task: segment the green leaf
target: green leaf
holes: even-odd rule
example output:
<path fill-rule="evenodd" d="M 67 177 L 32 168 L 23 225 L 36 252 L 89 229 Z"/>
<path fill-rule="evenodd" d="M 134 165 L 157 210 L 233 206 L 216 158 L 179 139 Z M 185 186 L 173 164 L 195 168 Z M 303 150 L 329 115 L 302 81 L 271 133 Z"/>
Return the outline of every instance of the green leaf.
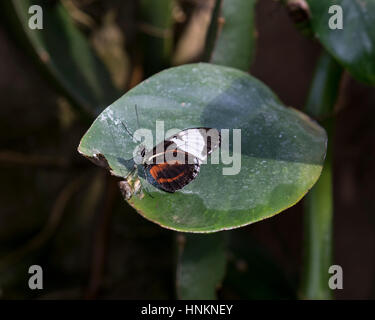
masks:
<path fill-rule="evenodd" d="M 176 282 L 177 286 L 177 294 L 179 299 L 188 300 L 194 299 L 196 300 L 201 299 L 209 300 L 216 299 L 216 290 L 220 285 L 225 273 L 226 259 L 225 233 L 220 233 L 205 235 L 194 235 L 190 234 L 184 235 L 180 235 L 180 240 L 179 257 Z"/>
<path fill-rule="evenodd" d="M 137 128 L 137 119 L 134 106 L 138 105 L 140 127 L 151 130 L 155 138 L 155 120 L 164 120 L 165 131 L 174 128 L 180 129 L 203 126 L 221 129 L 241 129 L 241 153 L 234 156 L 241 156 L 241 171 L 235 175 L 223 175 L 223 168 L 232 167 L 222 163 L 215 165 L 211 164 L 203 165 L 196 179 L 178 192 L 171 194 L 161 191 L 148 183 L 140 176 L 142 184 L 148 191 L 144 198 L 134 196 L 128 201 L 142 215 L 148 219 L 173 230 L 192 232 L 210 232 L 240 227 L 272 216 L 297 203 L 313 185 L 319 177 L 325 155 L 327 139 L 324 129 L 302 113 L 292 108 L 285 108 L 275 95 L 262 83 L 248 74 L 232 68 L 202 63 L 172 68 L 155 75 L 131 90 L 105 110 L 96 120 L 82 139 L 78 151 L 100 165 L 109 166 L 114 175 L 125 177 L 131 168 L 125 160 L 133 158 L 133 150 L 137 145 L 127 133 L 121 123 L 125 123 L 133 133 Z M 166 137 L 160 136 L 153 140 L 155 144 L 161 142 Z M 231 136 L 230 153 L 233 150 Z"/>
<path fill-rule="evenodd" d="M 23 0 L 13 0 L 3 4 L 2 8 L 9 24 L 18 37 L 33 55 L 38 57 L 44 69 L 55 84 L 82 110 L 92 115 L 97 115 L 112 101 L 118 96 L 118 92 L 112 84 L 111 78 L 104 65 L 94 52 L 84 35 L 77 29 L 67 11 L 60 2 L 55 2 Z M 29 28 L 29 18 L 34 15 L 28 13 L 29 7 L 33 5 L 40 5 L 43 11 L 43 30 Z"/>
<path fill-rule="evenodd" d="M 334 56 L 337 61 L 341 64 L 358 80 L 371 85 L 375 85 L 375 2 L 371 0 L 307 0 L 310 7 L 311 14 L 312 26 L 316 35 L 328 52 Z M 335 15 L 328 12 L 331 5 L 341 5 L 343 12 L 343 29 L 330 29 L 328 23 L 330 18 Z"/>
<path fill-rule="evenodd" d="M 212 20 L 207 34 L 205 58 L 212 63 L 228 66 L 240 69 L 244 71 L 248 71 L 255 51 L 255 21 L 254 14 L 255 0 L 217 0 L 213 13 Z"/>

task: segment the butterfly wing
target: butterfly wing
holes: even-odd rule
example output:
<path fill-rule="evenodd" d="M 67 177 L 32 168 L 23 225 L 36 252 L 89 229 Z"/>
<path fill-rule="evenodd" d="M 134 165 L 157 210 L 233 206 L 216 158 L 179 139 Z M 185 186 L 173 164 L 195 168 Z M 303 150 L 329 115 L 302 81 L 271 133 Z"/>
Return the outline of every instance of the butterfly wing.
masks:
<path fill-rule="evenodd" d="M 146 170 L 146 176 L 148 181 L 155 186 L 167 192 L 172 193 L 183 188 L 195 178 L 199 174 L 200 166 L 197 159 L 195 164 L 181 163 L 176 163 L 170 164 L 167 162 L 159 164 L 155 164 L 147 165 Z"/>
<path fill-rule="evenodd" d="M 145 155 L 145 162 L 146 176 L 148 181 L 155 186 L 167 192 L 174 192 L 182 188 L 195 179 L 200 169 L 200 164 L 207 159 L 207 156 L 220 146 L 220 134 L 217 129 L 205 128 L 197 128 L 185 129 L 170 137 L 160 144 L 154 147 L 149 153 Z M 172 155 L 180 160 L 169 160 Z"/>
<path fill-rule="evenodd" d="M 196 157 L 201 161 L 205 161 L 210 154 L 216 149 L 220 146 L 221 141 L 221 137 L 219 131 L 213 128 L 199 127 L 201 128 L 192 128 L 183 130 L 165 140 L 170 141 L 174 143 L 178 149 L 186 152 Z"/>

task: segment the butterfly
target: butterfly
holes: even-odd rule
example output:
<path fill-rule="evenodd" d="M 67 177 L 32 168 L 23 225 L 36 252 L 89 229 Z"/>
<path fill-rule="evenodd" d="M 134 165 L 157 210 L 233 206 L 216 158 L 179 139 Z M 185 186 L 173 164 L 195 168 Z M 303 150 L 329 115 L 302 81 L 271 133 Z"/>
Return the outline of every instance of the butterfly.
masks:
<path fill-rule="evenodd" d="M 221 136 L 219 130 L 213 128 L 201 127 L 185 129 L 169 137 L 149 151 L 144 147 L 140 148 L 141 161 L 147 182 L 158 188 L 168 193 L 172 193 L 183 188 L 197 177 L 200 170 L 201 164 L 205 162 L 210 154 L 220 146 L 221 142 Z M 139 178 L 134 179 L 134 174 L 136 170 L 136 165 L 133 170 L 124 180 L 119 182 L 120 189 L 124 197 L 128 200 L 135 194 L 142 193 L 141 183 Z M 129 134 L 131 133 L 126 129 Z"/>

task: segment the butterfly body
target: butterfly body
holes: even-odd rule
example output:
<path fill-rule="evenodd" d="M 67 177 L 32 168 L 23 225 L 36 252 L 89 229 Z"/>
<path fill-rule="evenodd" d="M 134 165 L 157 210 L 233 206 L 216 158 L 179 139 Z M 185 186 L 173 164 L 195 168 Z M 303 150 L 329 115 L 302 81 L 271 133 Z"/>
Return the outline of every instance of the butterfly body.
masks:
<path fill-rule="evenodd" d="M 147 152 L 145 148 L 140 149 L 140 153 L 142 157 L 142 164 L 147 182 L 160 189 L 166 192 L 172 193 L 183 188 L 197 177 L 201 165 L 214 150 L 220 146 L 221 140 L 220 134 L 217 129 L 200 127 L 183 130 L 165 140 L 157 145 L 151 150 Z M 128 200 L 133 194 L 142 193 L 139 178 L 135 179 L 131 173 L 125 180 L 120 182 L 120 188 L 124 196 Z"/>

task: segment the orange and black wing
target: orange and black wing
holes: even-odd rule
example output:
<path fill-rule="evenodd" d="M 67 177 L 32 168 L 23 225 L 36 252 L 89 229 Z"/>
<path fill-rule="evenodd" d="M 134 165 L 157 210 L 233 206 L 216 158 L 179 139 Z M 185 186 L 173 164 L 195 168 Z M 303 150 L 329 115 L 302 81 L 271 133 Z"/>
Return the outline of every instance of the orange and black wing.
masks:
<path fill-rule="evenodd" d="M 170 164 L 166 162 L 159 164 L 150 164 L 146 166 L 147 178 L 150 183 L 159 188 L 167 192 L 173 193 L 174 192 L 181 189 L 193 180 L 194 180 L 199 172 L 200 166 L 198 160 L 195 164 L 181 163 L 177 163 Z"/>
<path fill-rule="evenodd" d="M 221 141 L 220 132 L 216 129 L 200 127 L 196 128 L 186 129 L 168 138 L 156 146 L 144 156 L 144 163 L 146 175 L 148 182 L 158 188 L 171 193 L 181 189 L 197 177 L 200 169 L 200 165 L 212 151 L 219 147 Z"/>

